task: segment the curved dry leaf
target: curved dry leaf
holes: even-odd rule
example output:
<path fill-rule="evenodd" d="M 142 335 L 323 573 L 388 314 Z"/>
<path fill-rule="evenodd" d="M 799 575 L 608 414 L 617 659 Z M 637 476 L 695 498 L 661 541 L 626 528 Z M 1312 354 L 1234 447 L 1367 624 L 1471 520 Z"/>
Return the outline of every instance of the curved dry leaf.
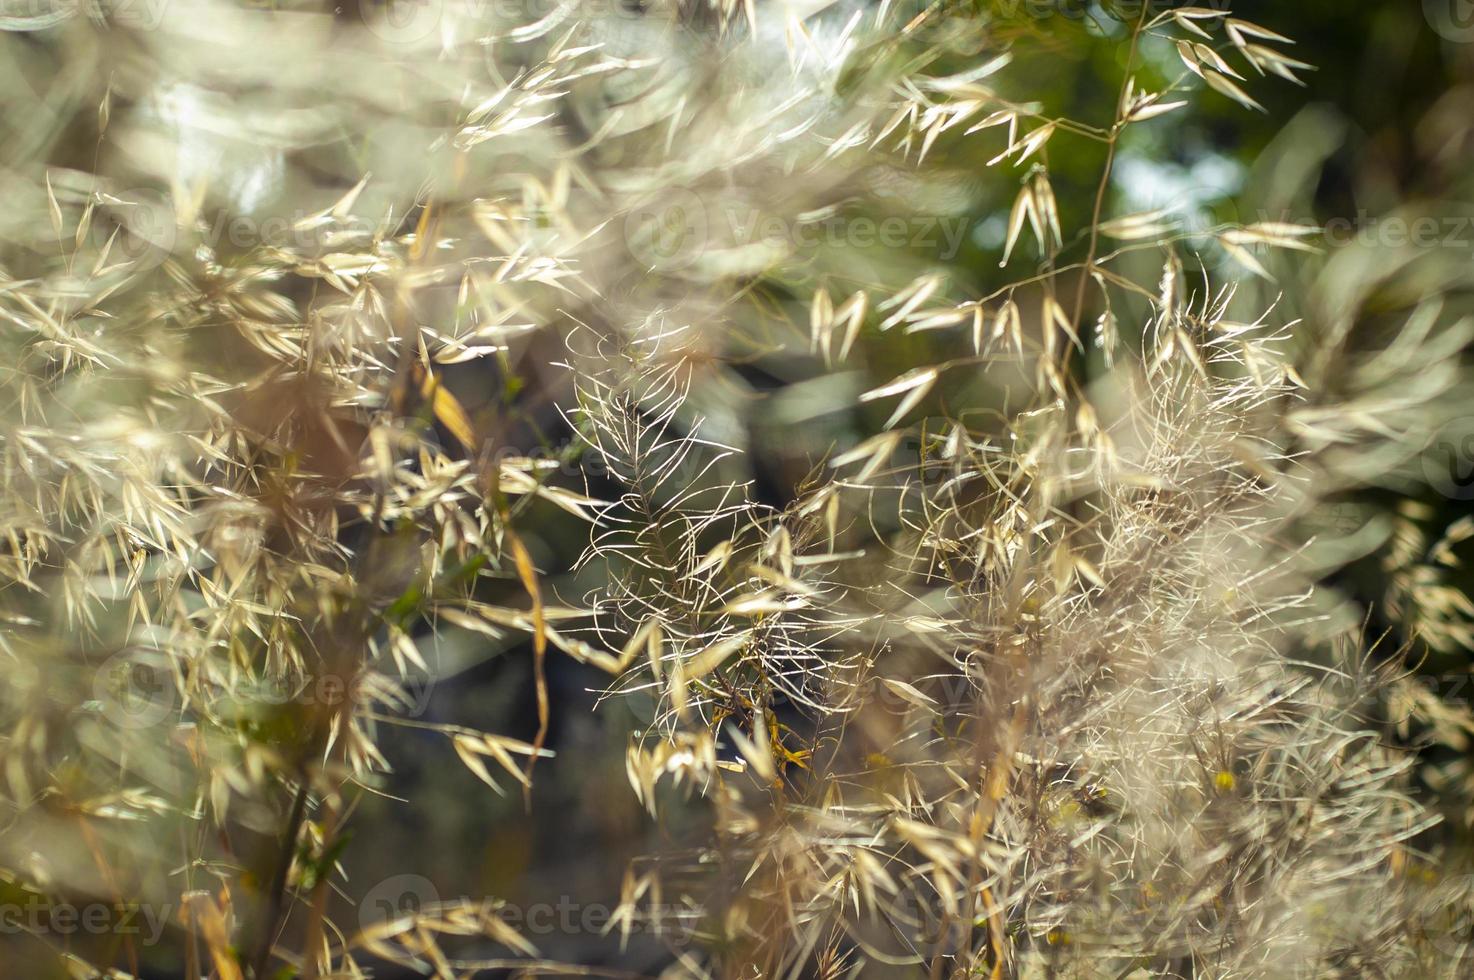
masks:
<path fill-rule="evenodd" d="M 699 680 L 719 667 L 736 652 L 741 649 L 750 641 L 751 637 L 749 633 L 741 633 L 727 638 L 709 646 L 686 660 L 682 666 L 683 677 L 690 681 Z"/>
<path fill-rule="evenodd" d="M 934 712 L 938 705 L 936 701 L 909 683 L 897 679 L 885 678 L 880 678 L 880 682 L 890 691 L 911 704 Z"/>
<path fill-rule="evenodd" d="M 1203 70 L 1202 76 L 1209 86 L 1220 93 L 1248 108 L 1260 111 L 1265 111 L 1263 106 L 1254 100 L 1236 84 L 1218 72 L 1210 70 Z"/>

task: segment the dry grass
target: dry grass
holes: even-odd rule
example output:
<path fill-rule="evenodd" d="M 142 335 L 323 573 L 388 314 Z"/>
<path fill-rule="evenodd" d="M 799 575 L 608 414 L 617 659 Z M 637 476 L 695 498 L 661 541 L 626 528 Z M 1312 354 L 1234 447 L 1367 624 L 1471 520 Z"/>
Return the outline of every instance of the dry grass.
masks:
<path fill-rule="evenodd" d="M 1110 214 L 1112 163 L 1128 133 L 1223 96 L 1254 109 L 1253 91 L 1305 70 L 1274 31 L 1199 7 L 1118 24 L 1126 75 L 1090 122 L 1023 100 L 1001 20 L 948 5 L 837 6 L 800 19 L 776 4 L 655 5 L 640 15 L 576 2 L 538 19 L 447 2 L 423 37 L 305 8 L 252 12 L 206 2 L 100 36 L 73 20 L 33 45 L 5 34 L 13 58 L 71 72 L 30 115 L 9 159 L 0 305 L 3 655 L 0 866 L 11 893 L 183 909 L 153 950 L 114 936 L 73 946 L 41 928 L 24 969 L 126 977 L 163 957 L 188 977 L 362 977 L 377 959 L 447 978 L 478 974 L 463 937 L 487 936 L 529 971 L 563 972 L 484 903 L 445 902 L 356 931 L 331 898 L 355 800 L 396 786 L 375 740 L 389 724 L 430 728 L 490 790 L 531 793 L 545 768 L 581 764 L 548 750 L 547 659 L 570 656 L 607 673 L 609 694 L 655 705 L 626 752 L 629 785 L 652 818 L 698 813 L 709 833 L 630 867 L 614 933 L 668 910 L 669 976 L 1295 977 L 1461 976 L 1465 943 L 1418 847 L 1435 818 L 1412 794 L 1411 757 L 1387 744 L 1376 705 L 1389 690 L 1456 740 L 1474 728 L 1466 713 L 1423 699 L 1373 660 L 1358 614 L 1321 582 L 1336 560 L 1305 546 L 1321 505 L 1416 457 L 1469 387 L 1458 360 L 1471 335 L 1429 286 L 1375 358 L 1347 352 L 1356 295 L 1309 345 L 1260 287 L 1271 250 L 1310 269 L 1315 228 L 1276 221 L 1191 230 L 1168 214 Z M 901 175 L 902 201 L 947 199 L 925 162 L 976 140 L 1019 182 L 1007 214 L 1004 284 L 973 296 L 945 264 L 740 239 L 728 217 L 741 207 L 798 229 L 818 215 L 882 206 L 875 174 Z M 537 676 L 537 736 L 409 718 L 432 634 L 524 639 Z M 1388 575 L 1431 646 L 1467 644 L 1473 606 L 1442 574 L 1469 524 L 1430 544 L 1408 513 Z M 790 501 L 756 489 L 741 364 L 789 369 L 792 440 L 816 447 Z M 1049 164 L 1055 146 L 1093 145 L 1104 158 L 1091 213 L 1060 213 Z M 550 524 L 577 524 L 590 543 L 574 571 L 539 568 Z M 1145 91 L 1144 47 L 1179 52 L 1178 78 Z M 552 462 L 532 458 L 549 423 L 574 436 Z M 696 210 L 650 225 L 673 194 Z M 1368 281 L 1331 263 L 1336 283 Z"/>

